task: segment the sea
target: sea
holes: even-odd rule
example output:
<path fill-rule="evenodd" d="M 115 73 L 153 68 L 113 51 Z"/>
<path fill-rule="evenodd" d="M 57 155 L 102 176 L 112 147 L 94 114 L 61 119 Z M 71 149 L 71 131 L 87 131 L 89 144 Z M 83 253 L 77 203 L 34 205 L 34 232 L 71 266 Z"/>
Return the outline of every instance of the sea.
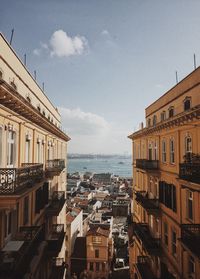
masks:
<path fill-rule="evenodd" d="M 120 176 L 121 177 L 132 177 L 132 161 L 131 156 L 118 156 L 114 155 L 116 156 L 109 156 L 101 157 L 103 156 L 98 157 L 98 156 L 90 158 L 86 157 L 71 157 L 71 155 L 68 159 L 68 173 L 80 172 L 82 174 L 86 172 L 99 173 L 109 173 Z"/>

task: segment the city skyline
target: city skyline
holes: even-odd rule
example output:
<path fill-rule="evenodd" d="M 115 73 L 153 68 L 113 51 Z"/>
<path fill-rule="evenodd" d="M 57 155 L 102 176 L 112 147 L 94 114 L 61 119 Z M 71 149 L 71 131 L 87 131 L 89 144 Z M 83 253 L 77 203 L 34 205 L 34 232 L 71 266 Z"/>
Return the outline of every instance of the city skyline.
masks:
<path fill-rule="evenodd" d="M 37 81 L 42 88 L 43 81 L 45 85 L 45 92 L 53 103 L 58 107 L 62 117 L 63 126 L 72 139 L 68 149 L 70 153 L 117 153 L 131 152 L 131 142 L 126 137 L 137 128 L 144 116 L 143 112 L 145 107 L 175 85 L 177 72 L 179 81 L 193 70 L 193 56 L 195 52 L 198 64 L 200 53 L 198 47 L 200 40 L 199 24 L 200 20 L 198 13 L 200 5 L 197 1 L 169 1 L 165 5 L 158 1 L 144 2 L 134 1 L 83 1 L 61 1 L 54 3 L 53 1 L 31 2 L 22 0 L 15 3 L 8 1 L 2 4 L 0 15 L 0 30 L 9 42 L 12 28 L 15 28 L 12 45 L 23 62 L 26 53 L 27 68 L 32 74 L 37 71 Z"/>

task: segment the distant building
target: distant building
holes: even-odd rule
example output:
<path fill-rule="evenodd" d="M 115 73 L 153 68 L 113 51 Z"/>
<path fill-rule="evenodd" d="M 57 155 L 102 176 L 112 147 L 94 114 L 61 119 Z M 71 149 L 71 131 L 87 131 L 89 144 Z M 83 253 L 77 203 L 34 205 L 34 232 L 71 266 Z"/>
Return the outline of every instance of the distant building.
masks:
<path fill-rule="evenodd" d="M 71 269 L 70 266 L 70 262 L 71 254 L 73 253 L 75 241 L 77 237 L 81 237 L 83 233 L 83 211 L 79 208 L 73 207 L 66 215 L 66 264 L 67 262 L 69 269 L 68 268 L 69 273 Z"/>
<path fill-rule="evenodd" d="M 92 178 L 92 183 L 95 184 L 110 185 L 111 185 L 111 176 L 113 176 L 109 173 L 101 173 L 97 174 L 94 174 Z"/>
<path fill-rule="evenodd" d="M 91 229 L 87 232 L 86 239 L 87 262 L 87 270 L 91 277 L 89 277 L 93 279 L 100 278 L 105 278 L 107 279 L 111 270 L 111 264 L 113 257 L 113 241 L 111 231 L 108 229 L 103 229 L 99 227 L 94 227 L 96 228 Z"/>

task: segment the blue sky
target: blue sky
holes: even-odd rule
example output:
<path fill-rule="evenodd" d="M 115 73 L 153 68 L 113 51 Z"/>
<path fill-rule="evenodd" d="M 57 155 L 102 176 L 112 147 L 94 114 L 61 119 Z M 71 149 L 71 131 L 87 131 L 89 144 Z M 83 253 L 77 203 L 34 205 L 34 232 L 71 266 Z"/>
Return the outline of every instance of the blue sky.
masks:
<path fill-rule="evenodd" d="M 131 153 L 131 143 L 126 136 L 137 129 L 139 124 L 144 118 L 144 108 L 175 85 L 175 71 L 178 71 L 179 81 L 193 70 L 193 56 L 195 52 L 198 66 L 200 61 L 200 0 L 169 0 L 165 1 L 155 0 L 49 0 L 38 1 L 21 0 L 15 1 L 1 1 L 0 18 L 0 30 L 9 41 L 12 28 L 15 29 L 12 45 L 20 57 L 27 55 L 27 67 L 32 73 L 36 69 L 38 84 L 45 82 L 45 91 L 55 105 L 59 107 L 62 114 L 63 124 L 72 139 L 69 145 L 69 152 L 92 153 Z"/>

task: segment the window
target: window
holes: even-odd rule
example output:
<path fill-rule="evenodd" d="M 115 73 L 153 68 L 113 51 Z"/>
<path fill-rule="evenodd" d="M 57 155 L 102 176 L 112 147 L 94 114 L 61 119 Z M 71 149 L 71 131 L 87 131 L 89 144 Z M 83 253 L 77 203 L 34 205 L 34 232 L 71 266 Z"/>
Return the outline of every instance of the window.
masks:
<path fill-rule="evenodd" d="M 90 271 L 92 271 L 94 270 L 94 266 L 93 262 L 90 262 L 90 269 L 89 267 Z"/>
<path fill-rule="evenodd" d="M 14 80 L 10 82 L 10 84 L 13 88 L 13 89 L 17 90 L 17 87 L 14 81 Z"/>
<path fill-rule="evenodd" d="M 174 139 L 170 139 L 170 163 L 172 163 L 172 165 L 175 161 L 174 145 Z"/>
<path fill-rule="evenodd" d="M 8 131 L 7 146 L 7 166 L 12 168 L 12 166 L 13 168 L 15 164 L 16 152 L 16 136 L 15 132 L 11 131 Z"/>
<path fill-rule="evenodd" d="M 162 140 L 162 162 L 165 163 L 166 161 L 166 140 Z"/>
<path fill-rule="evenodd" d="M 98 236 L 94 236 L 93 238 L 92 236 L 92 242 L 95 243 L 101 243 L 102 242 L 102 238 Z"/>
<path fill-rule="evenodd" d="M 186 111 L 190 109 L 191 107 L 191 100 L 188 98 L 186 98 L 184 102 L 184 111 Z"/>
<path fill-rule="evenodd" d="M 30 163 L 30 140 L 26 139 L 25 146 L 25 163 Z"/>
<path fill-rule="evenodd" d="M 102 271 L 105 271 L 106 265 L 106 263 L 104 261 L 102 264 Z"/>
<path fill-rule="evenodd" d="M 1 80 L 3 77 L 3 73 L 1 69 L 0 70 L 0 76 Z"/>
<path fill-rule="evenodd" d="M 99 258 L 99 250 L 97 249 L 95 249 L 95 258 Z"/>
<path fill-rule="evenodd" d="M 188 263 L 188 270 L 190 274 L 193 273 L 195 273 L 195 261 L 193 257 L 191 256 L 189 256 Z"/>
<path fill-rule="evenodd" d="M 40 104 L 38 104 L 37 107 L 38 111 L 41 112 Z"/>
<path fill-rule="evenodd" d="M 164 181 L 159 181 L 159 201 L 167 207 L 171 209 L 172 209 L 175 213 L 177 209 L 176 204 L 176 188 L 173 184 L 169 184 Z"/>
<path fill-rule="evenodd" d="M 166 112 L 164 110 L 161 114 L 161 121 L 167 120 L 166 119 Z"/>
<path fill-rule="evenodd" d="M 154 159 L 157 160 L 158 158 L 158 148 L 157 141 L 155 141 L 154 144 Z"/>
<path fill-rule="evenodd" d="M 23 223 L 24 225 L 28 224 L 29 220 L 29 196 L 28 196 L 24 198 L 24 202 L 23 215 Z"/>
<path fill-rule="evenodd" d="M 38 139 L 37 146 L 37 163 L 41 163 L 41 143 Z"/>
<path fill-rule="evenodd" d="M 157 122 L 157 116 L 155 114 L 153 117 L 153 126 L 156 126 Z"/>
<path fill-rule="evenodd" d="M 100 265 L 97 261 L 96 266 L 96 271 L 98 272 L 100 269 Z"/>
<path fill-rule="evenodd" d="M 187 218 L 191 219 L 192 221 L 193 219 L 193 192 L 192 192 L 188 190 L 187 193 L 187 199 L 186 203 L 187 207 Z"/>
<path fill-rule="evenodd" d="M 43 110 L 43 116 L 46 116 L 45 110 Z"/>
<path fill-rule="evenodd" d="M 175 257 L 176 255 L 176 240 L 177 238 L 176 233 L 173 229 L 172 232 L 172 243 L 171 241 L 172 249 L 172 253 Z"/>
<path fill-rule="evenodd" d="M 29 95 L 28 94 L 26 98 L 29 103 L 31 103 L 31 99 Z"/>
<path fill-rule="evenodd" d="M 7 212 L 5 213 L 4 222 L 4 237 L 7 238 L 11 233 L 12 216 L 11 211 L 10 210 L 9 212 Z"/>
<path fill-rule="evenodd" d="M 151 119 L 148 119 L 148 127 L 152 126 L 151 125 Z"/>
<path fill-rule="evenodd" d="M 152 160 L 152 142 L 150 141 L 148 145 L 148 152 L 149 154 L 148 159 L 151 160 Z"/>
<path fill-rule="evenodd" d="M 168 227 L 167 223 L 164 222 L 164 242 L 167 247 L 168 245 Z"/>
<path fill-rule="evenodd" d="M 169 109 L 169 118 L 170 118 L 174 116 L 174 108 L 172 107 L 170 108 Z"/>
<path fill-rule="evenodd" d="M 185 154 L 192 153 L 192 138 L 190 136 L 186 136 L 185 139 Z"/>

